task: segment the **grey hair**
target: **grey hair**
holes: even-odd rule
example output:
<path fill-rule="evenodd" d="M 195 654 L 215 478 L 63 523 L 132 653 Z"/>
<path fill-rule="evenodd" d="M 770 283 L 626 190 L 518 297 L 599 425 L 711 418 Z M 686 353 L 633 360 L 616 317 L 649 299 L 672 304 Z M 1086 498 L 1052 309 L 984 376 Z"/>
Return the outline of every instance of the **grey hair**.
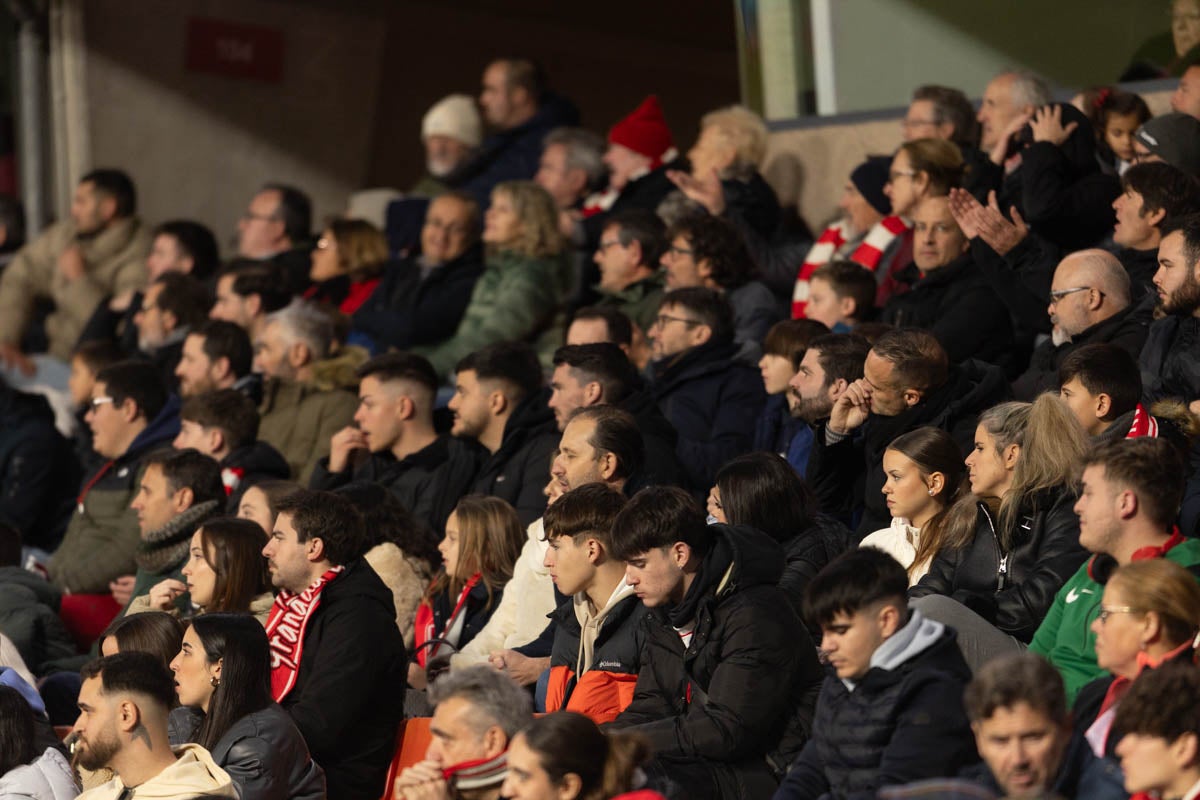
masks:
<path fill-rule="evenodd" d="M 563 146 L 565 153 L 565 164 L 567 169 L 582 169 L 587 177 L 588 189 L 594 191 L 602 187 L 607 176 L 607 168 L 603 161 L 606 144 L 604 138 L 594 132 L 580 128 L 559 127 L 553 130 L 543 139 L 543 149 L 555 144 Z"/>
<path fill-rule="evenodd" d="M 1051 102 L 1052 98 L 1050 89 L 1046 81 L 1035 73 L 1025 70 L 1007 70 L 1000 75 L 1012 77 L 1011 90 L 1012 103 L 1019 108 L 1027 106 L 1038 107 L 1043 106 Z"/>
<path fill-rule="evenodd" d="M 1131 282 L 1127 271 L 1113 254 L 1099 249 L 1088 249 L 1075 252 L 1068 256 L 1084 277 L 1080 279 L 1087 283 L 1092 283 L 1115 303 L 1122 307 L 1128 306 L 1131 301 Z"/>
<path fill-rule="evenodd" d="M 300 299 L 296 299 L 286 307 L 270 314 L 265 318 L 266 324 L 277 323 L 285 343 L 289 346 L 296 343 L 304 343 L 309 349 L 313 360 L 319 360 L 327 357 L 333 342 L 334 332 L 333 322 L 329 315 L 313 303 Z"/>
<path fill-rule="evenodd" d="M 529 694 L 505 674 L 486 665 L 476 665 L 451 671 L 437 678 L 428 690 L 428 699 L 435 706 L 454 698 L 462 699 L 472 706 L 472 712 L 467 715 L 467 722 L 480 738 L 491 726 L 499 726 L 510 739 L 532 720 L 532 706 Z"/>

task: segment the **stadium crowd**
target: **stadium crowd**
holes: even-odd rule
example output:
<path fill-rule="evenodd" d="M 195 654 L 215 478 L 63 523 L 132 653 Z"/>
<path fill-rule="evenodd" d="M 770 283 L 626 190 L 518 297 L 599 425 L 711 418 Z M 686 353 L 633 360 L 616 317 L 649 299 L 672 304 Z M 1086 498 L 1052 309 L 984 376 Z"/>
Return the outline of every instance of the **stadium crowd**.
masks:
<path fill-rule="evenodd" d="M 929 85 L 914 90 L 897 152 L 867 158 L 846 176 L 837 219 L 813 234 L 760 175 L 768 128 L 742 106 L 712 110 L 683 154 L 653 95 L 597 136 L 530 61 L 502 58 L 485 66 L 480 96 L 451 95 L 430 108 L 421 125 L 428 175 L 376 211 L 314 222 L 306 193 L 283 182 L 262 186 L 241 213 L 236 256 L 222 262 L 214 233 L 199 220 L 141 221 L 133 181 L 120 169 L 95 169 L 79 179 L 69 215 L 12 250 L 0 282 L 0 636 L 0 795 L 47 800 L 129 798 L 580 800 L 688 798 L 1200 798 L 1200 89 L 1200 31 L 1175 36 L 1173 112 L 1154 117 L 1138 95 L 1107 85 L 1058 103 L 1038 76 L 1014 70 L 994 76 L 977 111 L 959 89 Z M 424 754 L 389 774 L 405 719 L 431 717 Z M 27 388 L 54 360 L 70 366 L 61 387 Z M 1200 4 L 1177 0 L 1174 15 L 1200 29 Z M 70 726 L 70 754 L 52 726 Z"/>

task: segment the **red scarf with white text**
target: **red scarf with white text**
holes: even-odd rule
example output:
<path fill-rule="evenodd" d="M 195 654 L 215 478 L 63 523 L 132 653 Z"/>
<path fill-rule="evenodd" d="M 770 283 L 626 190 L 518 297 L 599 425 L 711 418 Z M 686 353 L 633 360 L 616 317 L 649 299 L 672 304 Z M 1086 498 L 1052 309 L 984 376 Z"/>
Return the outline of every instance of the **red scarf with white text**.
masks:
<path fill-rule="evenodd" d="M 306 626 L 319 606 L 323 589 L 343 572 L 344 567 L 339 565 L 327 571 L 315 582 L 298 595 L 283 590 L 277 595 L 265 626 L 269 641 L 272 695 L 276 702 L 281 702 L 294 686 L 302 657 Z"/>

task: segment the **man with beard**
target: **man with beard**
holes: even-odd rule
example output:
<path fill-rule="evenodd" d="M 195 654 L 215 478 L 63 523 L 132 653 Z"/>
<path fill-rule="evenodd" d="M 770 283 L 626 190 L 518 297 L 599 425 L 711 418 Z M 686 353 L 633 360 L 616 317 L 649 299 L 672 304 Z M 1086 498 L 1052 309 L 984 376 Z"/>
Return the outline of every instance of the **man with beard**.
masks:
<path fill-rule="evenodd" d="M 80 670 L 83 681 L 78 700 L 80 714 L 72 729 L 76 736 L 76 764 L 87 770 L 111 769 L 118 777 L 79 796 L 88 800 L 114 800 L 135 795 L 159 798 L 221 797 L 238 799 L 239 793 L 230 776 L 215 763 L 206 749 L 191 743 L 172 750 L 168 736 L 167 717 L 176 700 L 174 681 L 170 672 L 151 654 L 129 651 L 93 661 Z"/>
<path fill-rule="evenodd" d="M 160 369 L 165 383 L 175 391 L 179 388 L 177 370 L 182 354 L 184 341 L 190 332 L 205 322 L 212 299 L 206 287 L 194 277 L 176 272 L 168 272 L 156 278 L 142 295 L 140 308 L 134 315 L 139 351 Z"/>
<path fill-rule="evenodd" d="M 1192 404 L 1200 397 L 1200 349 L 1196 345 L 1200 335 L 1200 214 L 1192 214 L 1163 224 L 1159 251 L 1159 267 L 1152 280 L 1160 299 L 1155 311 L 1156 321 L 1152 323 L 1140 360 L 1143 383 L 1143 400 L 1145 405 L 1170 396 Z"/>
<path fill-rule="evenodd" d="M 184 340 L 179 361 L 175 371 L 181 397 L 187 398 L 223 389 L 236 389 L 257 402 L 261 397 L 261 379 L 252 372 L 253 351 L 251 342 L 246 332 L 235 323 L 222 320 L 211 320 L 189 332 Z"/>

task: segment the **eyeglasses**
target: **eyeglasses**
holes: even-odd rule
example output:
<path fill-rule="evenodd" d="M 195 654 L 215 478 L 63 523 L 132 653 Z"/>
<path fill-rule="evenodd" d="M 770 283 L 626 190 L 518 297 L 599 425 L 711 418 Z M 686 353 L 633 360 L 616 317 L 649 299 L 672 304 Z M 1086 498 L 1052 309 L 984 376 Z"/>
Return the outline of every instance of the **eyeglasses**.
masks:
<path fill-rule="evenodd" d="M 618 246 L 622 243 L 618 240 L 613 240 L 608 242 L 602 241 L 600 242 L 597 248 L 597 252 L 601 253 L 605 253 L 607 249 L 613 246 Z"/>
<path fill-rule="evenodd" d="M 1121 613 L 1132 613 L 1136 614 L 1145 613 L 1143 609 L 1127 606 L 1102 606 L 1097 618 L 1101 624 L 1105 624 L 1111 615 Z"/>
<path fill-rule="evenodd" d="M 911 179 L 917 175 L 917 172 L 913 170 L 890 170 L 888 174 L 888 183 L 893 183 L 901 177 L 907 177 Z"/>
<path fill-rule="evenodd" d="M 323 236 L 317 240 L 315 247 L 320 250 L 326 250 L 333 246 L 334 243 L 332 239 Z"/>
<path fill-rule="evenodd" d="M 915 120 L 903 119 L 901 123 L 902 128 L 908 130 L 919 126 L 930 125 L 935 125 L 939 123 L 936 120 L 928 119 L 913 119 Z"/>
<path fill-rule="evenodd" d="M 672 316 L 664 314 L 658 314 L 654 319 L 654 324 L 661 328 L 670 322 L 679 322 L 688 325 L 696 325 L 701 324 L 699 321 L 690 319 Z"/>
<path fill-rule="evenodd" d="M 254 212 L 247 210 L 241 216 L 242 221 L 274 221 L 277 217 L 274 215 L 267 215 L 255 214 Z"/>
<path fill-rule="evenodd" d="M 1058 290 L 1054 290 L 1050 292 L 1050 304 L 1056 304 L 1068 295 L 1078 292 L 1091 290 L 1095 287 L 1081 286 L 1079 287 L 1074 287 Z M 1097 290 L 1101 297 L 1105 296 L 1102 291 Z"/>
<path fill-rule="evenodd" d="M 666 252 L 675 255 L 686 255 L 690 256 L 694 254 L 694 250 L 679 247 L 672 245 L 667 248 Z"/>
<path fill-rule="evenodd" d="M 99 396 L 91 399 L 88 404 L 89 409 L 94 412 L 101 406 L 107 404 L 115 403 L 115 399 L 110 396 Z"/>

